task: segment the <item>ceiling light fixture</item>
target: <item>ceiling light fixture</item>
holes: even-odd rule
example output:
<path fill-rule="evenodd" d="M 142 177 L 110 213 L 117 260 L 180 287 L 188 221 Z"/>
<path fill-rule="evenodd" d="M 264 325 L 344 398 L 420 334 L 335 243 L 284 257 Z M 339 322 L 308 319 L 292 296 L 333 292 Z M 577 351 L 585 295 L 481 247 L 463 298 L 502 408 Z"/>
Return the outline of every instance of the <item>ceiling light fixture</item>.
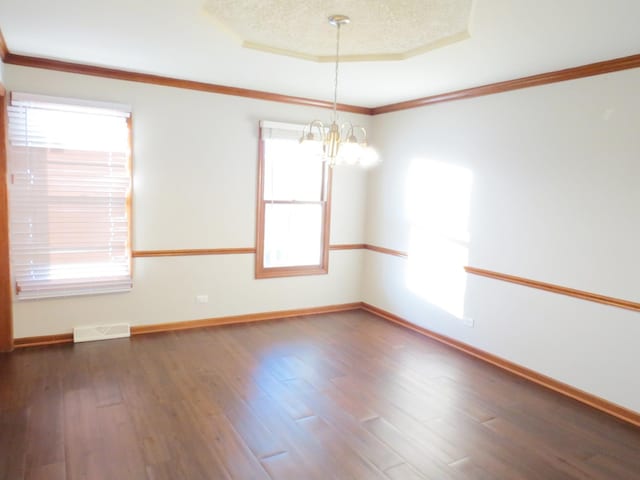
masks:
<path fill-rule="evenodd" d="M 339 61 L 340 31 L 342 26 L 350 23 L 350 17 L 343 15 L 333 15 L 328 18 L 329 23 L 337 28 L 336 41 L 335 70 L 333 108 L 333 112 L 331 124 L 327 126 L 318 120 L 311 121 L 303 130 L 300 143 L 319 153 L 319 146 L 322 146 L 322 158 L 332 166 L 339 164 L 359 164 L 367 166 L 374 163 L 376 159 L 375 151 L 367 145 L 367 133 L 365 127 L 354 125 L 350 122 L 338 123 L 337 104 Z"/>

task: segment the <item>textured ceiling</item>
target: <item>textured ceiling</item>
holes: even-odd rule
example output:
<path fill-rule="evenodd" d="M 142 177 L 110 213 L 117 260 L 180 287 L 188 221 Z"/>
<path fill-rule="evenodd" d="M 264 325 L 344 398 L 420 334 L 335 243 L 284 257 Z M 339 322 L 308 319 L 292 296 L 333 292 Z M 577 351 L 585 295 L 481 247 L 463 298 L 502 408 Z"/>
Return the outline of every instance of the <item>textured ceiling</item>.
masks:
<path fill-rule="evenodd" d="M 391 1 L 367 0 L 307 0 L 205 0 L 205 10 L 211 15 L 218 26 L 231 34 L 246 47 L 318 61 L 332 61 L 335 56 L 335 28 L 329 24 L 326 18 L 337 13 L 351 17 L 351 23 L 342 27 L 340 47 L 342 61 L 398 60 L 422 53 L 469 37 L 468 29 L 472 0 L 407 0 Z"/>
<path fill-rule="evenodd" d="M 205 0 L 0 0 L 0 28 L 12 53 L 36 56 L 153 74 L 329 101 L 333 99 L 333 65 L 246 48 L 220 27 L 204 9 Z M 634 54 L 640 53 L 640 0 L 473 0 L 469 38 L 400 61 L 376 62 L 345 62 L 340 68 L 339 102 L 372 107 Z M 358 25 L 358 12 L 342 10 L 343 0 L 322 0 L 336 7 L 329 12 L 350 14 L 355 20 L 343 30 L 345 40 Z M 402 5 L 404 0 L 369 0 L 366 5 Z M 327 29 L 331 42 L 335 41 L 335 30 L 326 24 L 323 15 L 318 24 Z M 11 90 L 12 65 L 5 65 L 6 84 Z M 49 93 L 55 94 L 53 83 Z"/>

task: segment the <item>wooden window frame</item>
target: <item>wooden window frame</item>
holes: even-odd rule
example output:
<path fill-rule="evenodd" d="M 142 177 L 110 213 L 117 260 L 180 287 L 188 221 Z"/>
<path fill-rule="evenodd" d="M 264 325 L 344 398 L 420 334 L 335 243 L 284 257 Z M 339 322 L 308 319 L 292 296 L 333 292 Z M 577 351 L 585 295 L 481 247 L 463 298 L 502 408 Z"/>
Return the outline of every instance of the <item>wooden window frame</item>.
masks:
<path fill-rule="evenodd" d="M 12 290 L 10 268 L 9 243 L 9 221 L 7 175 L 7 150 L 6 145 L 7 137 L 6 130 L 8 125 L 5 90 L 4 86 L 0 83 L 0 352 L 5 352 L 13 350 L 14 344 L 13 333 Z"/>
<path fill-rule="evenodd" d="M 262 126 L 259 130 L 257 200 L 256 244 L 255 263 L 255 279 L 311 275 L 328 274 L 331 207 L 333 170 L 327 164 L 323 164 L 323 182 L 324 200 L 311 203 L 321 203 L 323 217 L 322 224 L 320 265 L 309 265 L 274 267 L 264 267 L 265 218 L 266 205 L 271 202 L 264 200 L 265 158 L 265 141 L 263 137 Z M 301 204 L 310 202 L 283 201 L 278 203 L 293 204 Z"/>

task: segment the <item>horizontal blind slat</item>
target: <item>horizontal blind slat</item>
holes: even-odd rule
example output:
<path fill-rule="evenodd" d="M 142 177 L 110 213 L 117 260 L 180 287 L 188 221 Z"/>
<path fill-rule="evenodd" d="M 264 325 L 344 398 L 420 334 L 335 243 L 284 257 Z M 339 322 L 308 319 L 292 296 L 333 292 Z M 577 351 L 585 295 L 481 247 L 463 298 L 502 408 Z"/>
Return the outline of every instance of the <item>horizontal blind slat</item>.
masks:
<path fill-rule="evenodd" d="M 51 97 L 18 94 L 9 109 L 8 148 L 10 180 L 10 236 L 12 265 L 19 298 L 34 298 L 129 290 L 131 285 L 128 205 L 131 186 L 129 131 L 126 110 L 109 110 L 107 104 L 92 104 L 82 101 L 76 104 L 64 98 L 58 105 Z"/>

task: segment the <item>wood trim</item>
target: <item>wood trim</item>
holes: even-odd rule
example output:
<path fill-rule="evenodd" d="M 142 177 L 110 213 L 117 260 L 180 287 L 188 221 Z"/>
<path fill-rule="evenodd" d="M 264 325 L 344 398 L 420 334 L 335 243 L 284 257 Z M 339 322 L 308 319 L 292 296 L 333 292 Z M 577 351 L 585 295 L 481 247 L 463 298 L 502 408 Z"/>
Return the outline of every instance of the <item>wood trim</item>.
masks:
<path fill-rule="evenodd" d="M 320 275 L 328 273 L 330 242 L 330 228 L 333 169 L 323 162 L 321 201 L 313 202 L 322 206 L 322 228 L 321 233 L 322 251 L 319 265 L 305 265 L 286 267 L 273 267 L 265 268 L 264 263 L 264 233 L 265 227 L 266 205 L 272 203 L 264 200 L 265 162 L 264 153 L 265 155 L 264 139 L 262 135 L 262 128 L 260 128 L 258 146 L 258 165 L 256 207 L 256 232 L 255 279 L 308 275 Z M 299 202 L 285 202 L 289 204 L 295 204 Z"/>
<path fill-rule="evenodd" d="M 221 317 L 189 321 L 147 325 L 131 326 L 132 336 L 154 333 L 167 332 L 224 325 L 255 322 L 346 311 L 360 309 L 419 333 L 535 383 L 616 417 L 635 426 L 640 426 L 640 413 L 628 409 L 544 375 L 467 344 L 416 325 L 394 314 L 364 302 L 351 303 L 289 310 Z M 67 343 L 73 342 L 73 335 L 69 333 L 53 335 L 17 338 L 14 343 L 16 348 Z"/>
<path fill-rule="evenodd" d="M 63 334 L 59 334 L 39 336 L 16 338 L 14 341 L 15 348 L 19 348 L 40 346 L 60 344 L 73 343 L 73 333 L 65 333 Z"/>
<path fill-rule="evenodd" d="M 370 244 L 365 244 L 364 247 L 365 249 L 373 251 L 380 253 L 386 254 L 403 258 L 408 258 L 408 253 L 402 251 L 391 249 Z"/>
<path fill-rule="evenodd" d="M 23 55 L 18 55 L 8 52 L 4 60 L 7 64 L 65 72 L 120 80 L 137 82 L 176 88 L 186 89 L 233 96 L 298 105 L 325 108 L 333 108 L 333 102 L 286 95 L 274 93 L 182 79 L 96 66 L 43 58 Z M 338 104 L 337 109 L 341 111 L 367 115 L 371 115 L 373 109 L 365 107 L 343 104 Z"/>
<path fill-rule="evenodd" d="M 329 263 L 330 237 L 331 220 L 332 200 L 333 167 L 328 166 L 326 162 L 322 164 L 324 166 L 322 187 L 324 190 L 323 194 L 324 200 L 322 235 L 322 268 L 326 271 L 323 273 L 328 273 Z"/>
<path fill-rule="evenodd" d="M 616 307 L 634 311 L 640 312 L 640 303 L 630 301 L 566 287 L 502 273 L 492 271 L 473 267 L 466 266 L 464 270 L 468 273 L 507 282 L 547 291 L 554 293 L 573 297 L 589 301 Z"/>
<path fill-rule="evenodd" d="M 131 327 L 131 335 L 134 336 L 152 333 L 167 332 L 242 323 L 247 323 L 296 317 L 356 310 L 361 308 L 360 302 L 351 303 L 296 309 L 229 316 L 188 321 L 146 325 L 135 325 Z M 73 334 L 69 333 L 19 338 L 15 340 L 15 347 L 19 348 L 37 346 L 69 343 L 73 343 Z"/>
<path fill-rule="evenodd" d="M 31 56 L 13 54 L 8 49 L 0 30 L 0 58 L 8 64 L 59 71 L 129 81 L 222 94 L 291 104 L 325 108 L 332 108 L 332 102 L 227 86 L 110 68 L 76 63 Z M 469 88 L 372 108 L 345 104 L 339 104 L 337 108 L 341 111 L 367 115 L 375 115 L 421 107 L 438 103 L 478 97 L 520 89 L 593 76 L 640 67 L 640 54 L 636 54 L 570 68 Z"/>
<path fill-rule="evenodd" d="M 463 267 L 467 273 L 521 285 L 546 291 L 606 305 L 612 306 L 633 311 L 640 312 L 640 303 L 571 288 L 525 278 L 468 266 Z M 370 244 L 364 244 L 365 249 L 385 254 L 397 256 L 403 258 L 407 258 L 409 253 L 377 246 Z"/>
<path fill-rule="evenodd" d="M 265 207 L 263 199 L 264 197 L 264 180 L 265 176 L 264 171 L 264 142 L 262 134 L 262 128 L 259 128 L 258 149 L 257 182 L 256 211 L 256 245 L 255 249 L 256 253 L 254 261 L 254 274 L 257 279 L 264 273 L 263 263 L 264 251 L 264 231 Z"/>
<path fill-rule="evenodd" d="M 416 108 L 439 103 L 465 99 L 505 92 L 520 89 L 582 78 L 640 67 L 640 54 L 628 56 L 584 65 L 525 77 L 512 80 L 494 83 L 426 97 L 377 107 L 372 109 L 372 115 L 376 115 L 403 110 Z"/>
<path fill-rule="evenodd" d="M 0 60 L 1 60 L 6 63 L 6 59 L 9 55 L 9 54 L 8 48 L 6 42 L 1 30 L 0 31 Z"/>
<path fill-rule="evenodd" d="M 317 275 L 323 275 L 328 273 L 328 268 L 321 265 L 310 265 L 306 266 L 302 265 L 303 266 L 274 267 L 266 268 L 256 272 L 255 278 L 260 279 L 275 278 L 296 276 Z"/>
<path fill-rule="evenodd" d="M 592 407 L 636 426 L 640 427 L 640 413 L 636 412 L 574 387 L 490 353 L 465 343 L 416 325 L 394 314 L 369 304 L 362 302 L 362 309 L 379 317 L 419 333 L 507 371 Z"/>
<path fill-rule="evenodd" d="M 252 247 L 238 247 L 234 248 L 200 249 L 184 249 L 150 250 L 136 250 L 132 251 L 132 257 L 136 258 L 153 257 L 191 256 L 204 255 L 218 255 L 241 254 L 256 254 L 256 249 Z M 366 244 L 337 244 L 329 246 L 329 250 L 347 250 L 364 249 Z"/>
<path fill-rule="evenodd" d="M 308 308 L 297 309 L 230 316 L 188 321 L 149 325 L 131 326 L 131 332 L 132 336 L 144 334 L 184 330 L 223 325 L 249 323 L 272 320 L 329 313 L 341 312 L 360 309 L 361 305 L 360 302 L 350 303 Z"/>
<path fill-rule="evenodd" d="M 129 260 L 129 272 L 131 280 L 133 283 L 134 273 L 134 266 L 132 246 L 133 246 L 133 198 L 134 194 L 133 189 L 133 166 L 134 146 L 132 113 L 126 120 L 128 131 L 129 157 L 128 160 L 129 186 L 126 199 L 127 224 L 128 232 L 128 249 L 131 254 Z"/>
<path fill-rule="evenodd" d="M 136 258 L 141 257 L 160 257 L 183 256 L 212 255 L 244 254 L 251 254 L 255 253 L 255 248 L 251 247 L 229 248 L 205 249 L 187 249 L 165 250 L 136 250 L 132 251 L 132 257 Z"/>
<path fill-rule="evenodd" d="M 7 118 L 6 99 L 3 93 L 0 93 L 0 352 L 12 351 L 14 345 L 13 332 L 12 293 L 10 266 L 9 241 L 9 218 L 7 172 L 7 146 L 6 142 Z"/>
<path fill-rule="evenodd" d="M 338 250 L 353 250 L 364 249 L 366 248 L 365 244 L 336 244 L 334 245 L 329 245 L 329 250 L 333 251 Z"/>

